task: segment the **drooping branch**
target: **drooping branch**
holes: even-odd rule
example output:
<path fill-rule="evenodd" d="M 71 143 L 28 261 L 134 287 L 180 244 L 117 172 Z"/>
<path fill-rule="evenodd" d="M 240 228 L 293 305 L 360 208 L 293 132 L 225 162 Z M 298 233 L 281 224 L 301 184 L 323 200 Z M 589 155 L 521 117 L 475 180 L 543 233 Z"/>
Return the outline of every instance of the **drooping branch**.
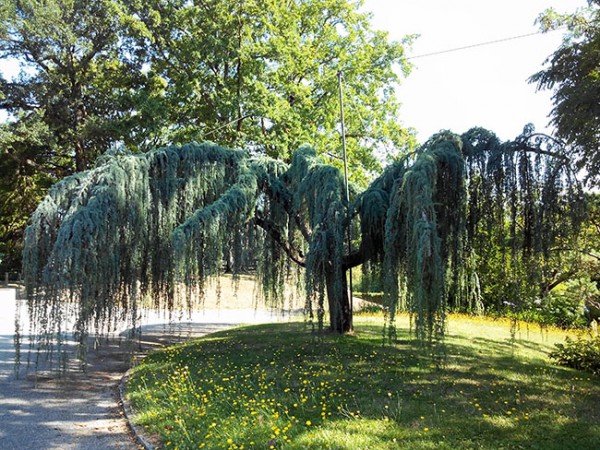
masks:
<path fill-rule="evenodd" d="M 205 276 L 215 275 L 223 258 L 223 242 L 218 241 L 236 234 L 249 215 L 253 213 L 257 194 L 256 178 L 246 164 L 247 155 L 243 152 L 224 149 L 214 145 L 194 145 L 166 148 L 139 155 L 105 156 L 98 161 L 94 169 L 76 174 L 55 185 L 35 213 L 25 238 L 24 265 L 30 310 L 37 324 L 48 329 L 33 331 L 41 340 L 60 335 L 66 320 L 60 316 L 65 309 L 73 309 L 81 348 L 87 348 L 86 337 L 90 331 L 102 332 L 110 330 L 114 323 L 124 320 L 135 328 L 139 310 L 145 305 L 165 309 L 190 307 L 189 298 L 176 300 L 177 280 L 194 284 L 201 283 Z M 54 305 L 50 308 L 37 308 L 37 304 Z"/>
<path fill-rule="evenodd" d="M 297 228 L 301 233 L 303 237 L 306 241 L 310 241 L 311 237 L 311 232 L 300 212 L 297 208 L 294 207 L 294 197 L 288 188 L 284 185 L 283 181 L 276 178 L 271 178 L 262 188 L 269 199 L 270 202 L 275 202 L 285 211 L 288 216 L 292 218 Z"/>
<path fill-rule="evenodd" d="M 474 129 L 463 135 L 469 187 L 468 214 L 469 246 L 479 262 L 478 274 L 482 285 L 487 286 L 486 307 L 501 310 L 508 295 L 523 308 L 545 294 L 545 287 L 554 281 L 552 274 L 561 264 L 562 252 L 554 252 L 552 248 L 567 248 L 578 235 L 585 215 L 584 196 L 573 166 L 564 152 L 563 143 L 550 137 L 534 133 L 529 129 L 514 142 L 501 142 L 488 130 Z"/>
<path fill-rule="evenodd" d="M 342 265 L 344 271 L 349 270 L 362 264 L 366 261 L 365 252 L 358 250 L 356 250 L 344 256 Z"/>

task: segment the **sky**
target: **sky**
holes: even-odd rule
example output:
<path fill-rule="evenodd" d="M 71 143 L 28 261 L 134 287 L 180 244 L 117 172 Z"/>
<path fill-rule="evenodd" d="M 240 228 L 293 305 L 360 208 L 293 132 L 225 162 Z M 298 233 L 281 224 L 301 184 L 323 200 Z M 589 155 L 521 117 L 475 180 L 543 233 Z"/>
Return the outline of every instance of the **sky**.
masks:
<path fill-rule="evenodd" d="M 474 48 L 432 56 L 410 59 L 414 66 L 410 75 L 402 83 L 397 93 L 401 106 L 402 125 L 415 128 L 420 143 L 444 128 L 461 134 L 474 126 L 482 126 L 494 132 L 503 140 L 511 140 L 520 134 L 527 123 L 533 123 L 538 131 L 550 132 L 548 115 L 552 109 L 551 94 L 548 90 L 536 92 L 536 86 L 526 81 L 530 76 L 543 69 L 544 62 L 559 46 L 562 40 L 563 31 L 547 33 Z M 409 33 L 420 35 L 406 55 L 410 57 L 533 33 L 540 29 L 534 22 L 541 12 L 550 7 L 560 12 L 572 12 L 588 3 L 584 0 L 365 0 L 364 10 L 372 12 L 374 29 L 388 31 L 391 39 L 398 40 Z"/>

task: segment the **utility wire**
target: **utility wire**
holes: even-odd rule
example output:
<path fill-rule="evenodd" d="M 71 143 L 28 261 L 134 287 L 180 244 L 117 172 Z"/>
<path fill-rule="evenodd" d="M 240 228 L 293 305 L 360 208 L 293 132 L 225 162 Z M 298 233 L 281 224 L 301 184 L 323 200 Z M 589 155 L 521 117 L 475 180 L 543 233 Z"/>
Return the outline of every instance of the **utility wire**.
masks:
<path fill-rule="evenodd" d="M 246 114 L 246 115 L 234 119 L 218 127 L 211 130 L 205 134 L 204 133 L 204 138 L 205 138 L 222 129 L 229 126 L 230 125 L 241 120 L 243 120 L 251 116 L 250 114 Z"/>
<path fill-rule="evenodd" d="M 547 33 L 543 31 L 538 31 L 534 32 L 495 40 L 478 43 L 460 47 L 449 49 L 418 55 L 408 57 L 405 59 L 414 59 L 427 57 L 439 55 L 454 52 L 485 46 L 496 44 L 500 43 L 524 38 L 540 34 Z M 566 28 L 565 27 L 561 27 L 549 31 L 555 31 Z"/>

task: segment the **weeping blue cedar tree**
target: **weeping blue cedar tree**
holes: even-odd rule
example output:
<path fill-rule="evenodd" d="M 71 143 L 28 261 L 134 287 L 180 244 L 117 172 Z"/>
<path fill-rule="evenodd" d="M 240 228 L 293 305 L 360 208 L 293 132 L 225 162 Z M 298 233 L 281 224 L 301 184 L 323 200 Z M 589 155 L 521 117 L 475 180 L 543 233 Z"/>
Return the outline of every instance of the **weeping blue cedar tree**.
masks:
<path fill-rule="evenodd" d="M 477 279 L 486 292 L 483 305 L 488 309 L 503 312 L 508 309 L 524 312 L 538 307 L 553 287 L 571 273 L 586 246 L 582 232 L 582 225 L 587 219 L 586 200 L 573 163 L 568 156 L 568 147 L 561 141 L 535 132 L 532 126 L 527 126 L 522 135 L 513 141 L 503 142 L 487 130 L 474 129 L 463 135 L 464 148 L 463 152 L 467 165 L 468 204 L 467 227 L 467 240 L 476 272 Z"/>
<path fill-rule="evenodd" d="M 365 191 L 346 202 L 343 176 L 336 168 L 321 163 L 315 151 L 306 145 L 295 152 L 289 164 L 212 144 L 193 144 L 159 149 L 142 154 L 106 155 L 98 159 L 93 169 L 73 175 L 56 184 L 36 210 L 27 229 L 24 254 L 24 273 L 34 346 L 39 350 L 63 352 L 64 325 L 72 314 L 83 360 L 90 332 L 100 336 L 124 323 L 138 330 L 140 311 L 149 307 L 170 312 L 201 307 L 207 280 L 220 274 L 227 263 L 237 273 L 248 250 L 259 257 L 256 268 L 265 300 L 275 306 L 282 297 L 282 287 L 289 274 L 300 270 L 305 280 L 306 312 L 323 329 L 327 313 L 330 331 L 343 333 L 352 329 L 351 307 L 345 272 L 358 265 L 383 274 L 391 335 L 396 309 L 404 308 L 413 314 L 417 336 L 422 340 L 443 339 L 446 309 L 465 305 L 472 309 L 481 303 L 476 265 L 478 253 L 484 253 L 490 240 L 510 240 L 512 247 L 507 253 L 516 262 L 547 251 L 559 234 L 553 227 L 565 224 L 561 217 L 571 217 L 574 225 L 579 221 L 577 214 L 565 215 L 576 192 L 564 158 L 544 146 L 546 141 L 526 139 L 501 145 L 491 132 L 475 129 L 462 136 L 446 132 L 434 136 L 416 152 L 392 164 Z M 354 233 L 354 248 L 347 248 L 347 231 Z M 499 222 L 501 231 L 485 234 Z M 544 160 L 543 169 L 531 166 Z M 484 213 L 489 205 L 493 214 Z"/>

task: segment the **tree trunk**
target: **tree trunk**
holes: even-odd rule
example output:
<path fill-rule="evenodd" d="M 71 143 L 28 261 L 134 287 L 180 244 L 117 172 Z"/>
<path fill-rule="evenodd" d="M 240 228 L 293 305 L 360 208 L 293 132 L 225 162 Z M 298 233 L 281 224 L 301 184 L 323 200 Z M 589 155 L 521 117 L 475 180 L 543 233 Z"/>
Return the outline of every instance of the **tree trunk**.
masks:
<path fill-rule="evenodd" d="M 327 274 L 326 279 L 330 321 L 330 331 L 341 334 L 352 331 L 353 327 L 351 306 L 350 305 L 346 271 L 341 274 L 341 288 L 335 285 L 340 283 L 336 283 L 335 269 Z"/>
<path fill-rule="evenodd" d="M 84 147 L 82 142 L 79 138 L 74 142 L 75 154 L 75 171 L 79 172 L 83 171 L 89 168 L 88 165 L 87 156 L 85 153 Z"/>

